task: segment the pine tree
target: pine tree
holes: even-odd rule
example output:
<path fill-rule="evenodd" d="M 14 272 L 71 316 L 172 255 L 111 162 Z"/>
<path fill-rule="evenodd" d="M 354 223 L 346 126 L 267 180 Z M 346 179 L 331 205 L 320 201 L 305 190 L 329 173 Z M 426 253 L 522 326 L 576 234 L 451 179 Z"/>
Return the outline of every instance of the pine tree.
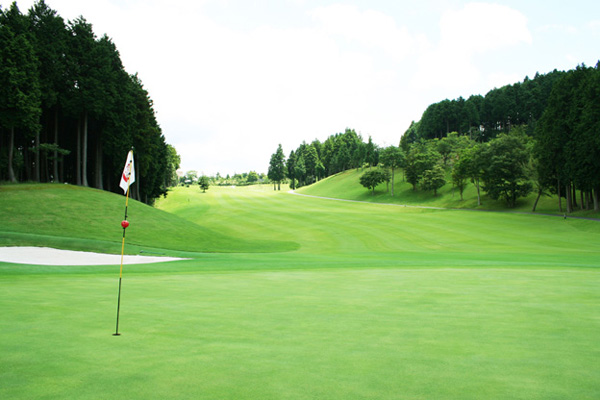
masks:
<path fill-rule="evenodd" d="M 281 144 L 280 143 L 276 151 L 271 157 L 268 172 L 268 178 L 273 182 L 278 184 L 274 186 L 274 190 L 281 190 L 281 182 L 285 177 L 285 158 Z"/>

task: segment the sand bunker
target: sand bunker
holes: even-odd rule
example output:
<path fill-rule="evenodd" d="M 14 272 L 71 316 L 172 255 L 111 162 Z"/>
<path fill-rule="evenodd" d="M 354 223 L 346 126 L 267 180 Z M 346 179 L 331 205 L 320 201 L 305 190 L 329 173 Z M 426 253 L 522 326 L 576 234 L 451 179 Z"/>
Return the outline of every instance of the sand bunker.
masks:
<path fill-rule="evenodd" d="M 0 262 L 36 265 L 120 265 L 121 259 L 121 255 L 95 253 L 89 252 L 61 250 L 43 247 L 0 247 Z M 143 264 L 182 260 L 182 258 L 132 255 L 125 255 L 123 259 L 123 264 Z"/>

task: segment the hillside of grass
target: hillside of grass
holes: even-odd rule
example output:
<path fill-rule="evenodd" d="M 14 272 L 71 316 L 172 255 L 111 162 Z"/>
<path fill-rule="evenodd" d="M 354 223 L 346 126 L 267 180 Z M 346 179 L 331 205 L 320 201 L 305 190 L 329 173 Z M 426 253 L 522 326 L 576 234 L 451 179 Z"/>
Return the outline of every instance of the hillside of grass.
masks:
<path fill-rule="evenodd" d="M 463 194 L 463 199 L 461 200 L 459 191 L 453 187 L 448 176 L 446 185 L 439 189 L 436 196 L 432 192 L 419 189 L 415 191 L 410 183 L 405 181 L 402 171 L 396 171 L 395 175 L 394 196 L 390 194 L 391 184 L 382 183 L 375 190 L 375 194 L 360 185 L 359 178 L 367 169 L 357 170 L 353 169 L 331 176 L 312 185 L 300 188 L 296 192 L 302 194 L 333 198 L 381 203 L 400 204 L 457 209 L 468 209 L 498 211 L 531 212 L 538 194 L 533 193 L 526 197 L 518 200 L 515 208 L 508 208 L 505 202 L 489 198 L 482 190 L 481 194 L 482 206 L 477 206 L 477 192 L 475 186 L 469 183 Z M 542 196 L 539 201 L 536 210 L 537 214 L 550 214 L 563 215 L 559 210 L 557 196 Z M 599 212 L 576 210 L 570 216 L 600 218 Z M 563 200 L 563 210 L 566 206 L 564 198 Z M 579 203 L 579 194 L 577 199 Z"/>
<path fill-rule="evenodd" d="M 69 185 L 49 184 L 0 185 L 0 246 L 21 245 L 48 246 L 76 250 L 98 251 L 117 254 L 121 251 L 122 230 L 120 223 L 124 217 L 125 196 L 99 190 Z M 293 242 L 259 241 L 230 236 L 202 226 L 200 221 L 193 222 L 134 200 L 130 199 L 128 210 L 129 227 L 126 233 L 126 254 L 136 254 L 141 251 L 167 253 L 171 251 L 198 252 L 273 252 L 294 250 L 298 246 Z"/>

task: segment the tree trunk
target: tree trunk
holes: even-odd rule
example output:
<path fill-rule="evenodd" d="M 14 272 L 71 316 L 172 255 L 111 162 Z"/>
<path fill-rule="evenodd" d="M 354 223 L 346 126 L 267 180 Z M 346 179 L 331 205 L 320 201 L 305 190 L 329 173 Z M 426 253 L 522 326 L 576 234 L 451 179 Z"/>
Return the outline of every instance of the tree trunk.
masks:
<path fill-rule="evenodd" d="M 25 144 L 23 151 L 24 166 L 25 172 L 25 179 L 26 181 L 30 181 L 32 180 L 31 167 L 31 162 L 29 152 L 30 149 L 28 145 L 27 146 L 28 141 L 26 139 Z M 23 179 L 21 176 L 21 180 Z"/>
<path fill-rule="evenodd" d="M 573 182 L 571 186 L 572 188 L 572 197 L 571 195 L 572 202 L 572 206 L 573 212 L 575 208 L 579 206 L 577 204 L 576 187 L 574 183 Z M 582 205 L 583 207 L 583 204 Z"/>
<path fill-rule="evenodd" d="M 35 139 L 34 166 L 34 180 L 39 183 L 40 181 L 40 132 L 38 131 L 35 135 Z"/>
<path fill-rule="evenodd" d="M 61 181 L 58 173 L 58 164 L 59 160 L 58 156 L 58 152 L 55 150 L 53 153 L 53 179 L 56 183 Z M 54 142 L 58 147 L 58 107 L 56 107 L 54 117 Z"/>
<path fill-rule="evenodd" d="M 105 186 L 106 186 L 108 191 L 111 191 L 112 187 L 112 181 L 111 176 L 113 175 L 109 173 L 105 178 L 106 182 L 105 181 Z"/>
<path fill-rule="evenodd" d="M 566 192 L 567 200 L 566 198 L 567 206 L 567 213 L 569 214 L 573 212 L 572 197 L 571 189 L 571 185 L 570 183 L 566 185 Z"/>
<path fill-rule="evenodd" d="M 8 151 L 8 171 L 9 179 L 12 183 L 17 181 L 15 175 L 13 167 L 14 145 L 14 127 L 11 127 L 10 130 L 9 148 Z"/>
<path fill-rule="evenodd" d="M 562 204 L 561 191 L 560 179 L 558 179 L 557 182 L 557 190 L 559 205 L 559 212 L 563 212 Z"/>
<path fill-rule="evenodd" d="M 392 166 L 392 170 L 391 187 L 391 195 L 393 198 L 394 194 L 394 169 Z"/>
<path fill-rule="evenodd" d="M 89 186 L 87 178 L 87 157 L 88 135 L 88 114 L 86 110 L 84 113 L 83 142 L 82 151 L 82 185 L 86 187 Z"/>
<path fill-rule="evenodd" d="M 78 119 L 77 124 L 77 145 L 76 166 L 76 183 L 79 187 L 82 183 L 81 176 L 81 121 L 82 120 Z"/>
<path fill-rule="evenodd" d="M 103 190 L 103 172 L 102 147 L 102 146 L 100 139 L 96 146 L 96 160 L 95 164 L 96 168 L 95 177 L 95 187 L 101 190 Z"/>
<path fill-rule="evenodd" d="M 64 155 L 61 155 L 60 158 L 59 178 L 58 182 L 63 182 L 65 177 L 64 172 Z"/>
<path fill-rule="evenodd" d="M 542 191 L 540 190 L 538 190 L 538 194 L 533 206 L 532 211 L 533 212 L 537 211 L 536 210 L 537 205 L 540 198 L 542 194 Z"/>
<path fill-rule="evenodd" d="M 593 193 L 594 211 L 600 211 L 599 196 L 600 189 L 600 185 L 594 186 Z"/>
<path fill-rule="evenodd" d="M 279 192 L 281 189 L 281 183 L 282 182 L 278 181 L 278 188 Z"/>
<path fill-rule="evenodd" d="M 49 177 L 51 176 L 50 174 L 48 162 L 48 153 L 46 152 L 45 151 L 43 165 L 44 166 L 42 179 L 43 179 L 44 182 L 52 182 L 52 179 Z"/>
<path fill-rule="evenodd" d="M 481 206 L 480 188 L 479 183 L 479 179 L 477 179 L 475 180 L 477 191 L 477 205 L 480 206 Z"/>

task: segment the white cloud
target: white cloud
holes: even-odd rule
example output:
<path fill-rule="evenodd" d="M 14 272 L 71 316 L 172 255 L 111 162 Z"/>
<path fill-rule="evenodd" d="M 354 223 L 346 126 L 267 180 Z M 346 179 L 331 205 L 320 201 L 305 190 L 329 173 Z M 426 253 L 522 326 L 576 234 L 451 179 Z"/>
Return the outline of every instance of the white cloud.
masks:
<path fill-rule="evenodd" d="M 483 3 L 471 3 L 466 5 L 461 10 L 448 12 L 443 15 L 440 22 L 441 36 L 441 46 L 446 49 L 454 50 L 460 55 L 470 56 L 476 53 L 481 53 L 507 46 L 511 46 L 523 43 L 532 44 L 532 37 L 527 27 L 527 18 L 518 11 L 502 5 Z"/>
<path fill-rule="evenodd" d="M 548 25 L 545 25 L 538 28 L 538 32 L 545 33 L 554 33 L 563 34 L 574 35 L 578 33 L 578 29 L 572 25 L 560 24 L 552 24 Z M 593 22 L 589 25 L 592 26 Z"/>
<path fill-rule="evenodd" d="M 416 75 L 412 85 L 416 89 L 426 90 L 435 87 L 447 88 L 450 92 L 460 89 L 467 92 L 476 86 L 497 78 L 486 78 L 481 70 L 477 66 L 475 57 L 485 57 L 485 54 L 504 48 L 515 46 L 523 43 L 531 44 L 533 39 L 527 27 L 527 19 L 518 11 L 502 5 L 482 3 L 469 3 L 459 10 L 448 11 L 442 15 L 440 22 L 440 39 L 437 45 L 425 45 L 421 47 L 421 54 L 419 60 L 419 71 Z"/>
<path fill-rule="evenodd" d="M 407 56 L 413 48 L 413 41 L 406 28 L 397 26 L 393 18 L 383 13 L 373 10 L 360 11 L 357 6 L 337 4 L 318 8 L 310 12 L 314 19 L 318 21 L 326 32 L 333 35 L 338 35 L 366 46 L 381 49 L 388 55 L 399 61 Z"/>

